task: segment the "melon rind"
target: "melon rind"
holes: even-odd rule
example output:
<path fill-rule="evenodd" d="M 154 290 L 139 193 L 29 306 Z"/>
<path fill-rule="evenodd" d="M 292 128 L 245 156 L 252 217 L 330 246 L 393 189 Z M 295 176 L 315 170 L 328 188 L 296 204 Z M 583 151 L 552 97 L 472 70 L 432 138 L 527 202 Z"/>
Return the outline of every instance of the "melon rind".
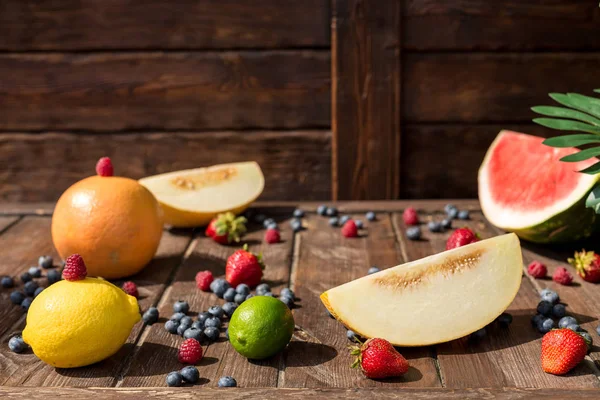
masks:
<path fill-rule="evenodd" d="M 487 185 L 487 166 L 496 144 L 501 140 L 505 131 L 501 131 L 489 148 L 478 173 L 478 192 L 482 212 L 490 223 L 503 230 L 516 233 L 520 238 L 536 243 L 560 243 L 576 241 L 590 236 L 600 229 L 600 219 L 593 209 L 585 207 L 585 203 L 587 196 L 598 182 L 600 175 L 593 175 L 581 174 L 580 180 L 574 191 L 559 202 L 550 207 L 532 212 L 519 212 L 515 210 L 510 210 L 496 204 L 490 197 Z"/>

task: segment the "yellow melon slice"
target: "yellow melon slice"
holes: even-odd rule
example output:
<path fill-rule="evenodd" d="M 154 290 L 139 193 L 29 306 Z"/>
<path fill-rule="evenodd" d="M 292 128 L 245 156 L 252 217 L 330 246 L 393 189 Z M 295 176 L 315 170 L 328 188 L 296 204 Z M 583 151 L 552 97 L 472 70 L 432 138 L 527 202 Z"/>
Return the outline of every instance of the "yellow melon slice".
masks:
<path fill-rule="evenodd" d="M 237 163 L 216 165 L 211 167 L 177 171 L 148 177 L 138 180 L 142 185 L 152 192 L 164 210 L 165 223 L 175 227 L 190 227 L 207 225 L 217 215 L 228 211 L 238 214 L 244 211 L 262 193 L 264 186 L 264 177 L 260 167 L 256 162 Z"/>
<path fill-rule="evenodd" d="M 366 338 L 382 338 L 398 346 L 422 346 L 445 342 L 465 336 L 488 325 L 508 307 L 518 292 L 521 283 L 523 266 L 519 240 L 515 234 L 507 234 L 468 245 L 369 275 L 334 288 L 322 294 L 321 299 L 332 315 L 353 331 Z"/>

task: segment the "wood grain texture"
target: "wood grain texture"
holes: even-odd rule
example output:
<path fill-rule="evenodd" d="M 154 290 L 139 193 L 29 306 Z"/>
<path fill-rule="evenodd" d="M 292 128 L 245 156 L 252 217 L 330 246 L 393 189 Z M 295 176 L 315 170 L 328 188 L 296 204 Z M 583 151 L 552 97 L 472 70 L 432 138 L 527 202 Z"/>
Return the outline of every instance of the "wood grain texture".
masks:
<path fill-rule="evenodd" d="M 330 134 L 326 131 L 273 132 L 245 132 L 164 133 L 96 134 L 52 133 L 36 134 L 0 134 L 0 156 L 5 162 L 6 168 L 0 172 L 0 199 L 4 201 L 56 201 L 64 190 L 80 179 L 93 174 L 96 160 L 103 156 L 110 156 L 115 166 L 115 174 L 135 179 L 159 173 L 229 162 L 255 160 L 261 165 L 267 181 L 262 199 L 324 199 L 330 197 Z"/>
<path fill-rule="evenodd" d="M 195 275 L 201 270 L 211 270 L 215 277 L 223 277 L 225 270 L 226 259 L 240 246 L 222 246 L 203 236 L 195 238 L 194 247 L 177 273 L 172 284 L 160 303 L 159 311 L 162 318 L 160 322 L 151 326 L 138 345 L 134 356 L 118 386 L 165 386 L 165 377 L 168 372 L 180 369 L 181 365 L 177 359 L 177 351 L 183 339 L 176 335 L 169 334 L 164 327 L 164 322 L 173 312 L 173 304 L 178 300 L 186 300 L 190 305 L 191 316 L 206 311 L 212 305 L 225 303 L 213 294 L 203 292 L 196 288 Z M 241 387 L 277 387 L 278 372 L 281 361 L 281 355 L 266 360 L 250 362 L 235 351 L 224 337 L 225 323 L 219 342 L 211 344 L 204 348 L 204 357 L 199 364 L 202 385 L 216 386 L 219 378 L 225 375 L 234 376 Z M 251 251 L 262 254 L 266 264 L 264 279 L 270 284 L 277 294 L 282 287 L 287 286 L 292 254 L 293 235 L 287 221 L 279 218 L 283 243 L 271 245 L 262 242 L 264 231 L 253 225 L 243 240 L 248 243 Z"/>
<path fill-rule="evenodd" d="M 485 0 L 404 0 L 404 49 L 420 51 L 477 50 L 581 50 L 600 49 L 600 37 L 598 33 L 598 23 L 600 19 L 600 11 L 595 3 L 585 0 L 500 0 L 492 2 Z"/>
<path fill-rule="evenodd" d="M 204 130 L 244 128 L 267 128 L 328 127 L 330 123 L 329 97 L 330 59 L 327 51 L 302 51 L 164 52 L 71 54 L 0 54 L 0 107 L 3 117 L 0 122 L 0 130 L 76 130 L 99 131 L 132 130 Z"/>
<path fill-rule="evenodd" d="M 15 216 L 3 216 L 1 217 L 0 218 L 0 234 L 4 233 L 4 232 L 16 223 L 19 219 L 19 217 Z"/>
<path fill-rule="evenodd" d="M 0 50 L 18 51 L 35 50 L 148 49 L 212 49 L 235 48 L 268 48 L 314 46 L 327 46 L 329 42 L 328 22 L 329 16 L 329 3 L 318 0 L 309 0 L 301 2 L 290 0 L 271 1 L 267 0 L 228 2 L 213 0 L 185 0 L 172 4 L 156 0 L 140 2 L 129 0 L 87 0 L 75 2 L 68 0 L 62 0 L 45 3 L 30 1 L 6 0 L 0 6 Z"/>
<path fill-rule="evenodd" d="M 332 158 L 333 198 L 345 200 L 393 199 L 398 197 L 399 191 L 400 113 L 401 78 L 400 49 L 400 28 L 401 22 L 400 1 L 390 0 L 381 1 L 365 0 L 334 0 L 333 4 L 332 37 L 332 110 L 333 150 Z"/>
<path fill-rule="evenodd" d="M 528 279 L 524 276 L 519 292 L 507 311 L 513 315 L 513 322 L 507 330 L 493 324 L 487 331 L 487 337 L 479 342 L 464 338 L 441 344 L 436 346 L 437 359 L 444 387 L 453 388 L 484 387 L 500 388 L 504 387 L 575 388 L 591 388 L 600 386 L 596 373 L 597 369 L 585 361 L 565 376 L 560 377 L 544 373 L 541 369 L 539 360 L 540 356 L 541 336 L 531 325 L 530 319 L 536 312 L 536 307 L 539 301 L 537 290 Z M 451 233 L 431 233 L 423 226 L 423 239 L 419 241 L 408 241 L 404 234 L 405 228 L 400 214 L 395 214 L 395 220 L 409 259 L 417 259 L 444 251 L 446 241 Z M 455 221 L 455 226 L 468 226 L 481 235 L 484 239 L 498 235 L 499 231 L 489 226 L 480 213 L 472 213 L 472 219 L 468 221 Z M 421 221 L 426 224 L 430 219 L 440 220 L 444 217 L 438 213 L 421 214 Z"/>
<path fill-rule="evenodd" d="M 429 198 L 478 198 L 477 173 L 487 150 L 502 128 L 544 137 L 557 135 L 555 131 L 533 124 L 507 124 L 410 124 L 405 126 L 403 137 L 404 144 L 401 159 L 402 182 L 401 197 L 414 199 Z"/>
<path fill-rule="evenodd" d="M 369 268 L 374 265 L 385 268 L 402 263 L 402 255 L 396 241 L 389 214 L 381 214 L 377 221 L 368 223 L 360 238 L 343 238 L 339 229 L 330 227 L 327 218 L 311 214 L 305 221 L 306 230 L 297 235 L 297 252 L 292 279 L 296 295 L 302 299 L 302 308 L 294 310 L 294 318 L 300 330 L 286 353 L 285 363 L 286 367 L 282 386 L 287 387 L 407 387 L 432 387 L 440 385 L 434 361 L 428 348 L 403 349 L 402 353 L 409 361 L 412 367 L 406 375 L 400 378 L 377 381 L 366 379 L 361 372 L 350 368 L 352 359 L 347 348 L 349 343 L 344 325 L 330 318 L 319 298 L 320 294 L 331 288 L 366 275 Z"/>
<path fill-rule="evenodd" d="M 116 383 L 127 359 L 131 355 L 138 340 L 143 330 L 143 324 L 140 322 L 134 326 L 126 343 L 116 354 L 101 362 L 91 366 L 73 369 L 66 369 L 54 368 L 41 361 L 31 352 L 24 354 L 12 354 L 5 345 L 0 348 L 0 363 L 8 365 L 0 373 L 0 384 L 8 386 L 74 386 L 78 387 L 101 386 L 111 386 Z M 173 270 L 181 263 L 182 256 L 191 239 L 189 234 L 181 233 L 175 234 L 165 231 L 156 255 L 152 262 L 140 273 L 132 277 L 128 278 L 137 284 L 139 292 L 139 304 L 142 312 L 157 303 L 165 289 Z M 27 217 L 27 222 L 31 219 L 35 220 L 45 228 L 44 232 L 38 233 L 35 237 L 42 243 L 51 243 L 49 226 L 50 218 L 41 218 Z M 20 331 L 25 327 L 24 320 L 20 320 L 15 330 Z M 123 280 L 113 282 L 118 286 L 122 285 Z M 26 253 L 33 257 L 36 253 L 30 252 Z"/>
<path fill-rule="evenodd" d="M 503 123 L 528 122 L 536 115 L 529 108 L 536 105 L 549 105 L 554 102 L 546 95 L 550 92 L 576 92 L 591 95 L 594 83 L 589 77 L 594 76 L 600 59 L 600 53 L 478 53 L 466 54 L 439 53 L 429 54 L 409 53 L 403 59 L 403 116 L 405 122 L 499 122 Z"/>

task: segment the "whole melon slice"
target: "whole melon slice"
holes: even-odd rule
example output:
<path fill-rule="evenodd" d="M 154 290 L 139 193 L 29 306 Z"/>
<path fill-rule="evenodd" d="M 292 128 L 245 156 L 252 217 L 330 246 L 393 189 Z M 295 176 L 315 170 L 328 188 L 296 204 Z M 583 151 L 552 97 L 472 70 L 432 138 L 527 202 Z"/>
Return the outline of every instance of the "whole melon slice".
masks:
<path fill-rule="evenodd" d="M 321 300 L 333 316 L 350 329 L 366 338 L 383 338 L 397 346 L 422 346 L 445 342 L 465 336 L 491 323 L 508 307 L 515 297 L 521 284 L 523 264 L 519 240 L 515 234 L 506 234 L 447 251 L 372 274 L 331 289 L 321 295 Z"/>
<path fill-rule="evenodd" d="M 559 162 L 560 158 L 575 152 L 575 148 L 555 148 L 543 145 L 543 138 L 510 131 L 501 131 L 488 150 L 478 174 L 478 182 L 479 198 L 483 212 L 490 223 L 504 230 L 516 233 L 519 237 L 536 243 L 567 242 L 574 241 L 590 236 L 597 228 L 599 219 L 594 210 L 585 207 L 585 199 L 598 180 L 597 176 L 577 172 L 597 162 L 596 158 L 576 163 Z"/>
<path fill-rule="evenodd" d="M 241 162 L 243 163 L 222 164 L 209 167 L 178 171 L 148 177 L 138 180 L 142 185 L 152 192 L 163 208 L 165 223 L 175 227 L 191 227 L 207 225 L 218 213 L 231 212 L 238 214 L 242 212 L 255 200 L 260 196 L 264 187 L 264 177 L 260 166 L 255 162 Z"/>

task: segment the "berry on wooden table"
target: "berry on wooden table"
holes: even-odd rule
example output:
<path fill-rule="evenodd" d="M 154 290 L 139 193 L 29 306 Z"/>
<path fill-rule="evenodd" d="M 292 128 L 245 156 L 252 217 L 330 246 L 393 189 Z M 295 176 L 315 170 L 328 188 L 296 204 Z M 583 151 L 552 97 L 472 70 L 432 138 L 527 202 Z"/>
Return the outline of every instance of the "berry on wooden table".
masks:
<path fill-rule="evenodd" d="M 223 245 L 239 242 L 241 238 L 247 231 L 246 225 L 247 221 L 244 216 L 237 217 L 230 212 L 220 214 L 210 222 L 205 231 L 206 236 L 211 238 L 216 242 Z"/>
<path fill-rule="evenodd" d="M 317 214 L 321 216 L 325 216 L 326 214 L 327 206 L 325 205 L 319 205 L 316 210 Z"/>
<path fill-rule="evenodd" d="M 339 226 L 339 219 L 336 217 L 333 217 L 329 218 L 328 222 L 330 226 L 335 227 Z"/>
<path fill-rule="evenodd" d="M 457 217 L 461 220 L 466 220 L 470 219 L 470 214 L 469 210 L 461 210 L 463 211 L 459 211 Z"/>
<path fill-rule="evenodd" d="M 175 302 L 173 306 L 173 311 L 176 313 L 181 313 L 185 314 L 190 311 L 188 310 L 190 309 L 189 304 L 188 302 L 180 300 L 179 300 Z"/>
<path fill-rule="evenodd" d="M 265 235 L 265 240 L 268 244 L 272 244 L 279 243 L 281 240 L 280 234 L 278 230 L 270 228 L 266 230 Z"/>
<path fill-rule="evenodd" d="M 562 318 L 561 318 L 558 323 L 558 327 L 562 329 L 564 328 L 568 328 L 566 327 L 573 324 L 576 325 L 577 325 L 578 322 L 577 321 L 574 317 L 570 316 L 566 316 Z"/>
<path fill-rule="evenodd" d="M 549 302 L 545 301 L 541 301 L 537 306 L 537 312 L 543 315 L 548 317 L 552 315 L 553 305 Z"/>
<path fill-rule="evenodd" d="M 210 342 L 215 342 L 218 340 L 219 336 L 219 330 L 217 327 L 209 326 L 205 328 L 203 333 Z"/>
<path fill-rule="evenodd" d="M 138 298 L 139 294 L 138 291 L 137 286 L 134 282 L 130 281 L 125 281 L 122 286 L 122 290 L 129 295 Z"/>
<path fill-rule="evenodd" d="M 376 273 L 380 271 L 380 269 L 378 267 L 374 266 L 370 268 L 369 269 L 367 272 L 368 275 Z"/>
<path fill-rule="evenodd" d="M 583 250 L 580 252 L 575 252 L 574 258 L 569 258 L 568 261 L 576 270 L 577 274 L 584 280 L 592 283 L 596 283 L 600 282 L 600 255 L 592 251 L 587 251 Z"/>
<path fill-rule="evenodd" d="M 9 340 L 8 345 L 9 348 L 12 352 L 17 353 L 21 353 L 25 351 L 28 347 L 29 346 L 25 343 L 20 335 L 16 336 L 14 336 Z"/>
<path fill-rule="evenodd" d="M 10 288 L 14 287 L 14 282 L 13 278 L 8 276 L 5 276 L 1 278 L 0 285 L 4 288 Z"/>
<path fill-rule="evenodd" d="M 148 325 L 152 325 L 157 322 L 159 318 L 159 314 L 158 309 L 154 307 L 150 307 L 143 315 L 142 318 L 145 324 Z"/>
<path fill-rule="evenodd" d="M 225 292 L 223 296 L 223 299 L 228 302 L 233 301 L 237 293 L 234 288 L 229 287 Z"/>
<path fill-rule="evenodd" d="M 168 374 L 166 378 L 166 382 L 169 387 L 178 387 L 182 385 L 183 379 L 182 375 L 177 371 L 173 371 Z"/>
<path fill-rule="evenodd" d="M 361 367 L 363 373 L 367 378 L 376 379 L 380 379 L 404 375 L 409 370 L 409 363 L 386 339 L 374 338 L 366 341 L 364 344 L 351 347 L 351 355 L 357 356 L 351 367 L 355 368 Z"/>
<path fill-rule="evenodd" d="M 179 362 L 187 364 L 195 364 L 201 360 L 203 353 L 202 348 L 200 344 L 196 339 L 191 338 L 185 340 L 181 345 L 179 349 L 178 356 Z"/>
<path fill-rule="evenodd" d="M 348 220 L 342 227 L 341 232 L 343 236 L 349 238 L 353 238 L 358 236 L 358 229 L 356 226 L 355 222 L 352 220 Z"/>
<path fill-rule="evenodd" d="M 49 271 L 48 270 L 46 277 L 47 280 L 49 285 L 53 284 L 61 280 L 62 279 L 62 275 L 61 274 L 58 270 L 54 269 Z"/>
<path fill-rule="evenodd" d="M 179 327 L 179 322 L 175 320 L 169 320 L 167 321 L 166 321 L 164 326 L 166 331 L 172 334 L 176 334 Z"/>
<path fill-rule="evenodd" d="M 25 294 L 19 291 L 13 291 L 12 293 L 11 291 L 10 298 L 11 302 L 16 305 L 20 305 L 25 298 Z"/>
<path fill-rule="evenodd" d="M 554 291 L 549 289 L 543 289 L 540 293 L 541 300 L 544 300 L 554 304 L 558 303 L 560 299 L 558 294 Z"/>
<path fill-rule="evenodd" d="M 187 366 L 180 370 L 180 373 L 184 381 L 188 383 L 194 384 L 198 382 L 200 377 L 199 372 L 197 368 L 193 366 Z"/>
<path fill-rule="evenodd" d="M 442 232 L 443 228 L 441 223 L 436 221 L 431 221 L 429 222 L 428 223 L 428 227 L 429 231 L 435 233 Z"/>
<path fill-rule="evenodd" d="M 569 273 L 567 269 L 563 267 L 558 267 L 554 272 L 552 279 L 556 282 L 562 285 L 566 285 L 567 286 L 571 284 L 573 280 L 573 276 Z"/>
<path fill-rule="evenodd" d="M 211 287 L 210 286 L 214 279 L 213 275 L 211 271 L 205 270 L 206 271 L 201 271 L 197 273 L 195 277 L 196 285 L 200 290 L 205 291 L 210 291 Z"/>
<path fill-rule="evenodd" d="M 421 231 L 420 227 L 416 226 L 415 227 L 411 227 L 406 230 L 406 237 L 410 240 L 419 240 L 421 236 Z"/>
<path fill-rule="evenodd" d="M 43 255 L 39 257 L 38 261 L 38 265 L 43 268 L 46 269 L 52 268 L 53 266 L 53 259 L 51 256 L 45 255 Z"/>
<path fill-rule="evenodd" d="M 448 250 L 463 246 L 479 241 L 478 235 L 468 228 L 459 228 L 454 231 L 450 236 L 447 241 L 446 246 L 446 250 Z"/>
<path fill-rule="evenodd" d="M 210 285 L 211 290 L 217 297 L 222 298 L 225 292 L 230 286 L 228 282 L 224 279 L 220 278 L 219 279 L 215 279 Z"/>
<path fill-rule="evenodd" d="M 541 352 L 541 358 L 542 368 L 545 372 L 556 375 L 563 375 L 567 373 L 580 363 L 584 359 L 587 352 L 587 345 L 583 337 L 577 333 L 567 329 L 557 329 L 546 333 L 542 339 Z"/>
<path fill-rule="evenodd" d="M 365 216 L 366 219 L 371 222 L 376 220 L 376 214 L 372 211 L 370 211 L 366 213 Z"/>
<path fill-rule="evenodd" d="M 218 387 L 237 387 L 237 383 L 235 379 L 233 377 L 229 376 L 223 376 L 225 377 L 221 377 L 218 381 Z"/>
<path fill-rule="evenodd" d="M 296 209 L 295 209 L 293 213 L 293 217 L 298 218 L 303 218 L 305 214 L 303 210 L 298 208 Z"/>
<path fill-rule="evenodd" d="M 555 304 L 552 309 L 552 316 L 556 318 L 561 318 L 565 316 L 566 314 L 566 308 L 564 304 Z"/>
<path fill-rule="evenodd" d="M 529 275 L 537 279 L 540 279 L 546 277 L 547 273 L 547 269 L 545 265 L 538 261 L 532 261 L 528 266 L 527 270 Z"/>
<path fill-rule="evenodd" d="M 419 223 L 419 219 L 418 214 L 416 209 L 412 207 L 407 207 L 404 211 L 402 215 L 405 225 L 418 225 Z"/>
<path fill-rule="evenodd" d="M 40 268 L 36 266 L 33 266 L 28 269 L 28 273 L 34 278 L 40 278 L 42 273 Z"/>

